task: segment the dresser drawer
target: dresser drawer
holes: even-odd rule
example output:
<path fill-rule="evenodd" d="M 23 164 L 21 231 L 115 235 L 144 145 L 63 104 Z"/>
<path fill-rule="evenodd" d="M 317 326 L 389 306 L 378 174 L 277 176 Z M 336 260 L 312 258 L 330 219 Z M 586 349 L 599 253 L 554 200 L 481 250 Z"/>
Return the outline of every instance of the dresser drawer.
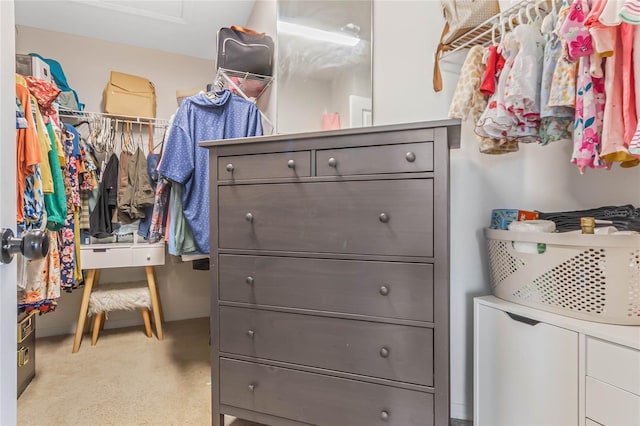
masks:
<path fill-rule="evenodd" d="M 412 179 L 408 180 L 290 183 L 263 185 L 223 186 L 219 188 L 219 248 L 224 249 L 246 249 L 307 252 L 348 253 L 400 256 L 433 256 L 433 179 Z"/>
<path fill-rule="evenodd" d="M 305 365 L 431 386 L 433 382 L 433 329 L 380 323 L 242 308 L 220 306 L 220 351 L 224 352 Z"/>
<path fill-rule="evenodd" d="M 226 405 L 286 418 L 291 420 L 326 426 L 432 426 L 434 422 L 434 405 L 433 394 L 419 392 L 293 370 L 222 358 L 220 362 L 220 403 Z"/>
<path fill-rule="evenodd" d="M 218 158 L 218 180 L 238 180 L 268 178 L 285 178 L 306 177 L 310 176 L 311 170 L 311 157 L 309 151 L 300 151 L 296 152 L 277 153 L 269 154 L 231 156 Z"/>
<path fill-rule="evenodd" d="M 132 266 L 143 266 L 164 265 L 165 261 L 165 250 L 164 245 L 148 245 L 146 244 L 133 248 L 132 262 Z"/>
<path fill-rule="evenodd" d="M 81 258 L 81 269 L 99 269 L 123 267 L 127 267 L 132 265 L 132 250 L 130 246 L 124 247 L 115 247 L 111 246 L 107 247 L 93 246 L 84 246 L 80 248 Z"/>
<path fill-rule="evenodd" d="M 262 256 L 220 255 L 219 260 L 219 300 L 266 305 L 290 307 L 422 321 L 433 322 L 433 265 L 385 262 L 316 259 Z"/>
<path fill-rule="evenodd" d="M 586 381 L 586 416 L 596 422 L 608 426 L 619 425 L 621 426 L 640 425 L 640 396 L 636 395 L 603 382 L 587 376 Z"/>
<path fill-rule="evenodd" d="M 640 395 L 640 351 L 636 350 L 630 348 L 588 337 L 587 340 L 587 375 L 630 392 Z"/>
<path fill-rule="evenodd" d="M 321 176 L 374 174 L 385 173 L 430 172 L 434 169 L 433 154 L 433 143 L 416 143 L 412 144 L 391 145 L 323 150 L 318 150 L 316 155 L 317 161 L 317 175 Z"/>

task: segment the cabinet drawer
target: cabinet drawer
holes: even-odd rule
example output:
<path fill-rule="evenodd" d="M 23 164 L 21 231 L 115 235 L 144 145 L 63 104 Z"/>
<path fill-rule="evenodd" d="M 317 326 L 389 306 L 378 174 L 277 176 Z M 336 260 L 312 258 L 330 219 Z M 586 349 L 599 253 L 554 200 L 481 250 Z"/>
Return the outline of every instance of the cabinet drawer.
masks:
<path fill-rule="evenodd" d="M 300 364 L 430 386 L 433 384 L 433 329 L 325 317 L 222 306 L 220 310 L 220 351 L 224 352 Z"/>
<path fill-rule="evenodd" d="M 141 266 L 164 265 L 165 261 L 165 252 L 164 245 L 143 245 L 142 247 L 133 247 L 133 255 L 132 266 Z"/>
<path fill-rule="evenodd" d="M 317 176 L 352 175 L 386 173 L 426 172 L 433 171 L 433 143 L 421 143 L 350 148 L 323 150 L 318 150 L 316 155 L 317 161 Z"/>
<path fill-rule="evenodd" d="M 25 319 L 18 322 L 17 362 L 17 395 L 20 396 L 34 377 L 35 373 L 36 350 L 35 327 L 36 315 L 30 315 Z"/>
<path fill-rule="evenodd" d="M 268 178 L 286 178 L 305 177 L 310 176 L 311 168 L 311 157 L 309 151 L 301 151 L 297 152 L 293 152 L 253 155 L 230 156 L 218 158 L 218 180 L 238 180 Z"/>
<path fill-rule="evenodd" d="M 294 183 L 224 186 L 219 188 L 219 247 L 223 249 L 244 249 L 384 255 L 433 257 L 433 179 L 412 179 L 408 180 Z"/>
<path fill-rule="evenodd" d="M 588 337 L 587 340 L 587 375 L 630 392 L 640 395 L 640 351 L 636 350 L 630 348 Z"/>
<path fill-rule="evenodd" d="M 607 426 L 619 425 L 623 426 L 640 424 L 640 397 L 624 390 L 617 388 L 588 376 L 586 379 L 586 416 L 597 422 Z"/>
<path fill-rule="evenodd" d="M 88 246 L 80 248 L 82 269 L 98 269 L 124 267 L 132 266 L 132 250 L 130 246 L 124 247 L 105 247 Z"/>
<path fill-rule="evenodd" d="M 422 321 L 433 322 L 433 265 L 385 262 L 292 258 L 282 257 L 221 255 L 219 259 L 219 282 L 220 300 L 265 305 L 290 307 Z"/>
<path fill-rule="evenodd" d="M 434 401 L 433 394 L 419 392 L 287 369 L 222 358 L 220 362 L 220 403 L 222 404 L 269 414 L 311 424 L 327 426 L 389 426 L 432 426 L 434 422 Z"/>

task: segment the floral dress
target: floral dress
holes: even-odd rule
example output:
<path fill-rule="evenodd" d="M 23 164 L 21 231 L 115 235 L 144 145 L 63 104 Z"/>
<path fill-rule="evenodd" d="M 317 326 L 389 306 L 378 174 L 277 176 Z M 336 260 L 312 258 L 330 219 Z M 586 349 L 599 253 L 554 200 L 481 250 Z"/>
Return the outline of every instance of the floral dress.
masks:
<path fill-rule="evenodd" d="M 64 226 L 61 231 L 61 285 L 63 289 L 70 290 L 77 287 L 76 276 L 76 219 L 77 211 L 81 204 L 79 185 L 78 162 L 77 152 L 73 135 L 67 130 L 65 134 L 63 145 L 65 157 L 65 165 L 63 173 L 67 198 L 67 217 Z"/>
<path fill-rule="evenodd" d="M 577 68 L 578 64 L 569 60 L 566 52 L 567 48 L 566 43 L 561 37 L 561 29 L 568 16 L 571 11 L 571 5 L 565 0 L 558 14 L 558 18 L 555 30 L 555 35 L 559 40 L 563 52 L 558 59 L 553 74 L 549 95 L 548 106 L 553 107 L 567 107 L 574 108 L 576 101 Z"/>
<path fill-rule="evenodd" d="M 515 118 L 513 114 L 507 107 L 505 103 L 505 92 L 508 78 L 514 63 L 519 47 L 516 39 L 513 33 L 507 33 L 504 37 L 500 46 L 501 53 L 505 59 L 505 63 L 499 78 L 495 93 L 489 98 L 487 108 L 483 113 L 478 121 L 475 130 L 478 135 L 485 138 L 502 139 L 508 138 L 511 134 L 515 124 Z"/>
<path fill-rule="evenodd" d="M 578 77 L 574 129 L 574 147 L 571 161 L 578 166 L 582 175 L 586 168 L 600 168 L 608 166 L 600 157 L 602 131 L 605 103 L 605 86 L 603 78 L 592 77 L 590 70 L 592 56 L 585 56 L 580 59 Z"/>
<path fill-rule="evenodd" d="M 556 106 L 550 105 L 551 96 L 551 92 L 553 88 L 553 80 L 557 66 L 562 59 L 562 46 L 561 41 L 556 31 L 556 27 L 558 22 L 558 15 L 552 12 L 544 20 L 542 26 L 542 32 L 545 36 L 546 42 L 544 50 L 544 57 L 541 82 L 540 99 L 541 108 L 540 113 L 540 140 L 542 144 L 563 140 L 571 140 L 575 112 L 573 106 Z M 574 92 L 575 90 L 575 78 L 574 80 Z M 574 70 L 576 66 L 571 66 Z"/>
<path fill-rule="evenodd" d="M 505 95 L 505 106 L 512 114 L 515 120 L 513 128 L 510 134 L 521 142 L 535 142 L 539 140 L 538 135 L 540 116 L 540 98 L 539 94 L 542 74 L 544 40 L 538 28 L 533 25 L 519 25 L 514 32 L 519 48 L 506 82 Z"/>

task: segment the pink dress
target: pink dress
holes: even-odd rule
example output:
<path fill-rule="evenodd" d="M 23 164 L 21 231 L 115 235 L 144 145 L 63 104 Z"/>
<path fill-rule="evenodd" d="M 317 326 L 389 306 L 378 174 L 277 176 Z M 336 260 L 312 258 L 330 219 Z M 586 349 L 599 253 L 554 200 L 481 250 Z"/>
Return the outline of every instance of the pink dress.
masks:
<path fill-rule="evenodd" d="M 571 10 L 559 32 L 565 43 L 568 60 L 578 60 L 577 88 L 576 97 L 574 131 L 574 148 L 571 161 L 578 166 L 581 174 L 588 168 L 601 168 L 607 166 L 599 155 L 601 144 L 601 133 L 605 101 L 604 80 L 593 76 L 592 69 L 598 70 L 600 58 L 594 51 L 592 39 L 590 32 L 584 25 L 585 20 L 590 11 L 591 1 L 587 0 L 577 0 L 571 5 Z"/>
<path fill-rule="evenodd" d="M 577 85 L 574 132 L 574 148 L 571 161 L 578 166 L 582 175 L 586 168 L 602 168 L 607 166 L 600 156 L 601 139 L 605 102 L 604 79 L 592 77 L 590 70 L 592 60 L 599 60 L 593 55 L 580 58 Z"/>
<path fill-rule="evenodd" d="M 608 37 L 607 43 L 613 45 L 613 55 L 605 59 L 605 89 L 607 96 L 604 114 L 601 149 L 601 158 L 608 162 L 620 162 L 622 167 L 632 167 L 638 165 L 640 161 L 631 154 L 628 149 L 637 127 L 637 118 L 635 108 L 635 89 L 632 58 L 633 34 L 633 26 L 625 22 L 617 26 L 599 28 L 593 35 L 598 39 L 603 40 Z"/>

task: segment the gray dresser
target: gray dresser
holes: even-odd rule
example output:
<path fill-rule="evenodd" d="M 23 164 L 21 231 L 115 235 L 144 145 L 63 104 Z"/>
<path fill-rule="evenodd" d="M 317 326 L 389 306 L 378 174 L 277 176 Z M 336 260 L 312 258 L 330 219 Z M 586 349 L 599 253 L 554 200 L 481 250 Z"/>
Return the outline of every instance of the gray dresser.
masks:
<path fill-rule="evenodd" d="M 395 426 L 424 426 L 449 424 L 449 148 L 459 146 L 460 128 L 458 121 L 443 121 L 268 137 L 206 142 L 201 145 L 210 148 L 212 296 L 211 317 L 212 366 L 212 423 L 221 426 L 225 414 L 270 425 Z"/>

